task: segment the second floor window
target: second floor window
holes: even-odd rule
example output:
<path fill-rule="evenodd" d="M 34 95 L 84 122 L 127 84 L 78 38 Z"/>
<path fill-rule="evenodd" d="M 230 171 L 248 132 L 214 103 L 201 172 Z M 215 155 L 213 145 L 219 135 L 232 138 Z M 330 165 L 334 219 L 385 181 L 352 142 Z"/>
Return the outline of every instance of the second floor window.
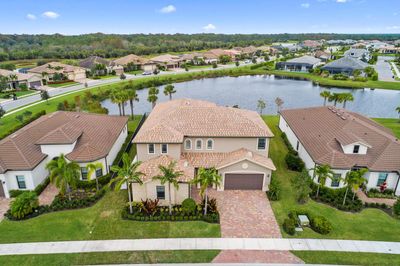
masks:
<path fill-rule="evenodd" d="M 354 145 L 353 152 L 353 153 L 358 154 L 359 153 L 360 145 Z"/>
<path fill-rule="evenodd" d="M 153 144 L 148 144 L 148 153 L 150 154 L 154 154 L 155 152 L 155 145 Z"/>
<path fill-rule="evenodd" d="M 161 144 L 161 153 L 163 154 L 167 154 L 168 152 L 168 144 Z"/>
<path fill-rule="evenodd" d="M 266 148 L 266 138 L 258 138 L 258 142 L 257 149 L 260 150 L 265 150 Z"/>

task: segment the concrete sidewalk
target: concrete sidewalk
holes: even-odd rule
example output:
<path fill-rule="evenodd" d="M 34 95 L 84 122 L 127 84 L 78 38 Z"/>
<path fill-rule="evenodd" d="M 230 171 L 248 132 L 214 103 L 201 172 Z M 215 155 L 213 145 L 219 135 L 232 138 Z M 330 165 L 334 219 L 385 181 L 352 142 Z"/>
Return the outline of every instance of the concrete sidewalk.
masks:
<path fill-rule="evenodd" d="M 304 239 L 253 238 L 172 238 L 168 239 L 142 239 L 79 241 L 46 242 L 26 243 L 4 244 L 0 244 L 0 255 L 50 254 L 73 253 L 127 251 L 148 251 L 171 250 L 284 250 L 289 251 L 293 250 L 312 251 L 364 252 L 389 254 L 400 254 L 400 242 L 367 241 L 353 240 Z"/>

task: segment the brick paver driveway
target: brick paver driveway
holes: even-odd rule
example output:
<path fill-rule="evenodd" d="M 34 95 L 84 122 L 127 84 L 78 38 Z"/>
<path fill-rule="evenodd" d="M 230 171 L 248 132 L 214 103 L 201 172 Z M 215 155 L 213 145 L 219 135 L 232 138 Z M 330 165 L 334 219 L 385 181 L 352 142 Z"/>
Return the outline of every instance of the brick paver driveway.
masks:
<path fill-rule="evenodd" d="M 9 208 L 9 206 L 10 200 L 5 198 L 0 197 L 0 223 L 3 220 L 4 216 L 4 215 Z"/>
<path fill-rule="evenodd" d="M 270 204 L 265 192 L 250 190 L 230 190 L 219 192 L 212 189 L 209 194 L 211 198 L 216 198 L 218 209 L 220 213 L 220 220 L 222 237 L 237 237 L 260 238 L 264 237 L 273 238 L 282 238 L 281 233 Z M 218 263 L 302 263 L 302 261 L 288 251 L 270 251 L 236 250 L 223 250 L 214 258 L 213 262 Z"/>

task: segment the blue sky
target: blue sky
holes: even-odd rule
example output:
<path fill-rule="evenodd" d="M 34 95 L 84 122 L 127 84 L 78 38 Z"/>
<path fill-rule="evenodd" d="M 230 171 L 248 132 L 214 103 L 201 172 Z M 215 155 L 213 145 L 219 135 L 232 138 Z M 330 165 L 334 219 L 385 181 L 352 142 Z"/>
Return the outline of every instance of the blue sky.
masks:
<path fill-rule="evenodd" d="M 400 33 L 400 0 L 185 0 L 168 1 L 164 0 L 3 0 L 2 5 L 2 10 L 0 18 L 0 33 L 6 34 L 21 33 L 35 34 L 44 33 L 78 34 L 98 32 L 111 33 L 197 33 L 203 32 L 224 33 L 294 33 L 309 32 L 360 33 Z"/>

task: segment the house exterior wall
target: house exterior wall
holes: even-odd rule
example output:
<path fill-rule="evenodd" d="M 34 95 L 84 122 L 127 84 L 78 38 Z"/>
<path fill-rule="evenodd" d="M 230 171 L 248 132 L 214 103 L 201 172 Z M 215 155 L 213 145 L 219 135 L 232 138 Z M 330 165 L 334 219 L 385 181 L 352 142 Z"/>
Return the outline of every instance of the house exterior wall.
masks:
<path fill-rule="evenodd" d="M 101 163 L 103 166 L 103 175 L 107 174 L 108 172 L 106 166 L 106 162 L 105 158 L 101 158 L 101 159 L 91 162 L 79 163 L 78 164 L 81 168 L 84 167 L 88 168 L 87 167 L 87 165 L 91 163 Z M 89 175 L 87 180 L 94 180 L 96 176 L 96 175 L 95 171 L 90 177 Z M 80 175 L 80 179 L 82 180 L 82 175 Z"/>
<path fill-rule="evenodd" d="M 169 204 L 169 197 L 168 184 L 161 185 L 159 180 L 152 180 L 141 185 L 136 182 L 132 184 L 133 197 L 133 201 L 137 202 L 148 198 L 151 199 L 156 199 L 157 197 L 156 186 L 165 186 L 165 199 L 159 201 L 159 205 L 166 206 Z M 189 198 L 189 183 L 179 183 L 179 188 L 175 189 L 171 183 L 171 202 L 173 205 L 177 204 L 181 204 L 184 199 Z"/>
<path fill-rule="evenodd" d="M 126 124 L 125 127 L 123 129 L 106 157 L 106 161 L 104 165 L 105 167 L 104 171 L 107 173 L 108 173 L 111 166 L 121 148 L 125 141 L 128 135 L 128 129 Z"/>
<path fill-rule="evenodd" d="M 169 143 L 168 146 L 168 153 L 164 154 L 161 154 L 161 144 L 157 143 L 155 143 L 155 153 L 153 154 L 149 154 L 148 151 L 148 144 L 144 144 L 140 143 L 136 144 L 137 148 L 137 159 L 140 161 L 145 161 L 158 156 L 163 155 L 168 155 L 178 160 L 180 158 L 181 152 L 181 144 L 177 143 L 173 143 L 173 144 Z"/>
<path fill-rule="evenodd" d="M 374 188 L 379 189 L 379 186 L 377 186 L 378 179 L 380 172 L 369 172 L 366 174 L 367 184 L 367 189 L 371 189 Z M 389 189 L 396 189 L 396 187 L 399 176 L 397 173 L 388 173 L 388 176 L 386 181 L 388 190 Z M 396 192 L 396 196 L 400 194 L 400 189 L 398 188 Z"/>
<path fill-rule="evenodd" d="M 143 70 L 146 72 L 153 72 L 156 68 L 157 70 L 157 65 L 155 64 L 145 64 L 143 65 L 142 66 Z"/>
<path fill-rule="evenodd" d="M 368 147 L 360 143 L 355 143 L 353 144 L 348 145 L 344 146 L 341 146 L 345 154 L 354 154 L 353 151 L 355 145 L 359 145 L 359 150 L 358 154 L 363 155 L 367 154 Z"/>
<path fill-rule="evenodd" d="M 52 159 L 61 155 L 62 154 L 67 154 L 73 151 L 74 147 L 75 147 L 76 141 L 74 143 L 70 144 L 62 144 L 44 145 L 40 145 L 41 151 L 42 153 L 47 154 L 50 159 Z"/>
<path fill-rule="evenodd" d="M 246 174 L 250 174 L 255 173 L 260 174 L 260 173 L 264 174 L 263 186 L 262 190 L 264 191 L 268 191 L 269 190 L 269 186 L 271 179 L 271 170 L 268 169 L 252 162 L 248 160 L 243 160 L 239 162 L 222 168 L 217 171 L 221 175 L 222 179 L 221 184 L 217 189 L 218 191 L 222 191 L 224 190 L 225 180 L 225 175 L 231 173 L 241 174 L 240 173 Z"/>

